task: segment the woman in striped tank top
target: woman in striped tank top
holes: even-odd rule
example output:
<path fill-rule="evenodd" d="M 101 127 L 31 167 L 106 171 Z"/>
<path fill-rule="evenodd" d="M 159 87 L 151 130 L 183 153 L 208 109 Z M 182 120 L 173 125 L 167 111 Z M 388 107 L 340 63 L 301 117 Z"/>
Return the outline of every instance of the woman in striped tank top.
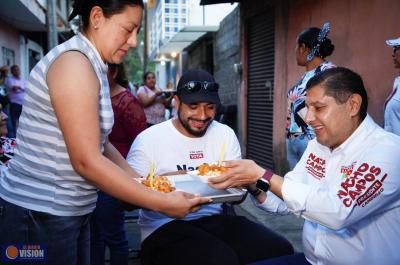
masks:
<path fill-rule="evenodd" d="M 137 47 L 137 34 L 141 25 L 143 6 L 142 0 L 75 0 L 70 20 L 79 14 L 82 21 L 82 32 L 51 50 L 32 70 L 27 85 L 23 108 L 17 133 L 17 148 L 9 166 L 0 179 L 0 246 L 4 260 L 23 261 L 22 253 L 28 249 L 36 253 L 38 257 L 29 256 L 28 260 L 45 259 L 47 264 L 90 264 L 90 256 L 89 217 L 95 206 L 97 198 L 97 188 L 120 200 L 175 217 L 182 217 L 191 211 L 196 210 L 199 204 L 209 202 L 207 198 L 194 197 L 181 192 L 174 192 L 166 194 L 158 193 L 146 188 L 131 178 L 139 176 L 127 163 L 118 151 L 107 140 L 113 124 L 113 115 L 107 78 L 107 63 L 119 64 L 130 48 Z"/>

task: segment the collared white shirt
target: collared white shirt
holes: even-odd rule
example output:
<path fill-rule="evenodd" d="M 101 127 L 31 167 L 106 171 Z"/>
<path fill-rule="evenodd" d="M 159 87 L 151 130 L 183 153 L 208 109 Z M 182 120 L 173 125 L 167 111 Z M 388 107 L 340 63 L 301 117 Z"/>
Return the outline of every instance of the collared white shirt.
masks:
<path fill-rule="evenodd" d="M 310 142 L 304 154 L 294 170 L 286 174 L 282 188 L 283 201 L 269 191 L 266 202 L 258 206 L 266 210 L 283 214 L 292 213 L 303 217 L 305 221 L 303 232 L 303 247 L 306 258 L 311 264 L 339 264 L 343 265 L 352 264 L 380 264 L 391 265 L 400 264 L 400 253 L 399 249 L 400 237 L 400 137 L 385 131 L 376 124 L 368 115 L 353 134 L 341 145 L 332 151 L 328 148 L 318 143 L 315 139 Z"/>

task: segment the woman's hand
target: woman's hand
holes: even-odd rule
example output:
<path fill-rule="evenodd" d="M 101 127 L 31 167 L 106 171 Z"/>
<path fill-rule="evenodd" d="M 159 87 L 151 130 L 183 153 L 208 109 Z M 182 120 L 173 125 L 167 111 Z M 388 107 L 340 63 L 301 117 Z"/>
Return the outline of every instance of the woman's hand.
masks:
<path fill-rule="evenodd" d="M 224 162 L 224 166 L 228 168 L 227 172 L 220 175 L 220 176 L 209 178 L 209 185 L 214 188 L 219 189 L 226 189 L 232 187 L 241 187 L 252 184 L 256 183 L 259 178 L 261 178 L 265 171 L 262 167 L 258 166 L 253 160 L 249 160 L 243 159 L 245 160 L 227 161 Z"/>
<path fill-rule="evenodd" d="M 183 218 L 188 214 L 196 211 L 200 209 L 203 204 L 210 203 L 212 199 L 197 196 L 189 193 L 179 191 L 175 191 L 167 194 L 166 193 L 167 199 L 165 200 L 165 204 L 163 208 L 161 208 L 161 212 L 171 217 L 178 218 Z"/>

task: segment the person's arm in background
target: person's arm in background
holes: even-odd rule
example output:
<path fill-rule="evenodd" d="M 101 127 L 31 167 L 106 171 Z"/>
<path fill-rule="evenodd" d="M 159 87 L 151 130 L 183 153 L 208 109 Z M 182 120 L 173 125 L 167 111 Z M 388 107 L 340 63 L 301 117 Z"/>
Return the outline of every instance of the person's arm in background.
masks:
<path fill-rule="evenodd" d="M 150 96 L 146 92 L 146 88 L 143 86 L 139 88 L 137 95 L 138 99 L 144 107 L 147 107 L 153 104 L 156 100 L 158 96 L 162 95 L 162 91 L 157 89 L 156 89 L 154 94 Z"/>
<path fill-rule="evenodd" d="M 98 97 L 100 84 L 89 60 L 83 54 L 74 51 L 65 53 L 55 60 L 48 70 L 46 81 L 48 85 L 50 98 L 65 141 L 71 163 L 75 171 L 84 178 L 100 189 L 114 197 L 129 203 L 157 211 L 161 211 L 168 215 L 176 217 L 182 217 L 190 212 L 192 208 L 200 203 L 204 203 L 208 199 L 196 197 L 188 198 L 186 194 L 178 193 L 161 194 L 150 190 L 137 182 L 123 169 L 106 157 L 100 150 L 99 109 Z M 119 164 L 123 164 L 115 149 L 106 144 L 104 152 Z"/>

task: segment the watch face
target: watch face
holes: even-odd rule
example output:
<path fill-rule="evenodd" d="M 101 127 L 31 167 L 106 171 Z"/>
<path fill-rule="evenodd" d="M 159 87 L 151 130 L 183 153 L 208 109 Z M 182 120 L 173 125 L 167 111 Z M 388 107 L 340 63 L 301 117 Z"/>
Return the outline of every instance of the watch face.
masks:
<path fill-rule="evenodd" d="M 259 179 L 257 182 L 256 186 L 258 186 L 256 187 L 264 191 L 265 192 L 269 190 L 269 183 L 266 181 L 262 179 Z"/>

